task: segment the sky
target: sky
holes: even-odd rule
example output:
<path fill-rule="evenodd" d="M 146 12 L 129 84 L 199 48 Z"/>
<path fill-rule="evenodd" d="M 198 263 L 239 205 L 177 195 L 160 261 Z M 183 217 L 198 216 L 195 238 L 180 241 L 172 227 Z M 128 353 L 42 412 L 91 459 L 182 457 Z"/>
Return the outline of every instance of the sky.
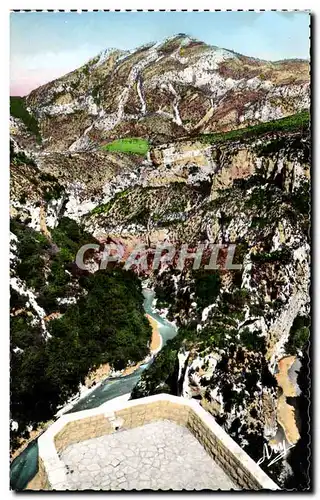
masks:
<path fill-rule="evenodd" d="M 309 59 L 309 14 L 305 12 L 99 12 L 77 13 L 17 12 L 10 15 L 11 34 L 10 61 L 10 95 L 26 95 L 33 89 L 77 68 L 106 48 L 116 48 L 130 50 L 149 42 L 161 40 L 178 33 L 183 33 L 201 40 L 209 44 L 233 50 L 246 55 L 263 59 L 276 60 L 291 58 Z"/>

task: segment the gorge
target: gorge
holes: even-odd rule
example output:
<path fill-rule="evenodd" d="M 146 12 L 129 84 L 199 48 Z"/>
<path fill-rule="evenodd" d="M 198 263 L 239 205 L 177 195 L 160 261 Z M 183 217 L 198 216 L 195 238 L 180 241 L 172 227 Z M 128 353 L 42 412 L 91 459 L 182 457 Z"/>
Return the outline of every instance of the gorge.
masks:
<path fill-rule="evenodd" d="M 267 461 L 260 465 L 281 488 L 308 489 L 308 410 L 304 409 L 310 391 L 309 346 L 310 312 L 310 169 L 309 62 L 300 60 L 275 62 L 263 61 L 205 44 L 181 34 L 164 41 L 142 47 L 133 52 L 111 51 L 91 60 L 84 66 L 31 92 L 26 98 L 13 99 L 11 109 L 11 411 L 12 453 L 40 423 L 48 422 L 76 394 L 90 372 L 108 363 L 115 374 L 146 360 L 132 375 L 107 379 L 74 404 L 68 415 L 95 408 L 129 392 L 133 407 L 141 399 L 166 394 L 200 406 L 256 464 L 267 447 L 276 450 L 284 438 L 291 447 L 286 456 L 269 467 Z M 147 260 L 146 270 L 134 263 L 129 270 L 124 268 L 124 258 L 102 270 L 99 265 L 105 244 L 123 245 L 129 253 L 140 244 L 155 252 L 158 244 L 185 246 L 190 257 L 197 245 L 203 245 L 203 263 L 208 264 L 211 245 L 218 245 L 218 269 L 193 268 L 191 257 L 179 269 L 176 254 L 169 261 L 162 256 L 158 270 Z M 35 471 L 36 443 L 31 445 L 12 463 L 12 488 L 23 489 Z M 161 350 L 150 359 L 151 326 L 144 313 L 157 321 L 163 341 Z M 75 259 L 80 247 L 95 245 L 85 256 L 86 269 L 79 269 Z M 239 269 L 228 269 L 226 263 L 229 246 L 235 247 L 234 261 Z M 295 359 L 293 369 L 287 367 L 288 359 Z"/>

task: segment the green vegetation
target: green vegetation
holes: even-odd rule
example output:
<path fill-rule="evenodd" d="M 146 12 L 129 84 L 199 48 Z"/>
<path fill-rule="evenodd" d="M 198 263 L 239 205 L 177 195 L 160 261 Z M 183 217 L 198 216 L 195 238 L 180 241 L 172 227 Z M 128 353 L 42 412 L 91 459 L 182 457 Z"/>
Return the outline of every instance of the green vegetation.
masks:
<path fill-rule="evenodd" d="M 13 436 L 22 435 L 28 425 L 34 425 L 52 418 L 58 406 L 63 404 L 78 388 L 90 369 L 103 363 L 108 362 L 117 369 L 123 369 L 129 362 L 138 362 L 146 356 L 151 335 L 151 327 L 144 314 L 140 281 L 134 273 L 113 268 L 91 275 L 78 269 L 74 264 L 75 255 L 81 245 L 93 240 L 72 220 L 64 218 L 52 232 L 52 241 L 48 241 L 44 236 L 16 221 L 12 221 L 12 230 L 18 238 L 17 253 L 20 260 L 16 265 L 16 274 L 34 289 L 38 304 L 45 308 L 46 313 L 61 312 L 61 316 L 46 322 L 47 328 L 52 337 L 45 340 L 35 313 L 23 296 L 12 290 L 11 299 L 11 418 L 19 422 L 19 431 Z M 59 305 L 56 298 L 78 297 L 77 303 Z M 14 351 L 15 346 L 22 350 Z"/>
<path fill-rule="evenodd" d="M 37 140 L 41 142 L 41 137 L 39 128 L 38 123 L 35 117 L 29 113 L 30 112 L 26 109 L 25 100 L 23 97 L 19 97 L 13 96 L 15 97 L 10 97 L 10 113 L 13 117 L 21 119 L 27 128 L 29 132 L 36 136 Z"/>
<path fill-rule="evenodd" d="M 267 226 L 269 222 L 268 218 L 264 217 L 257 216 L 253 216 L 252 220 L 251 221 L 251 226 L 252 228 L 256 228 L 257 230 L 262 229 Z"/>
<path fill-rule="evenodd" d="M 157 308 L 165 308 L 169 307 L 172 302 L 172 297 L 174 297 L 175 291 L 175 285 L 173 279 L 170 277 L 178 274 L 178 271 L 175 269 L 170 269 L 170 274 L 164 274 L 162 279 L 162 283 L 158 281 L 155 282 L 155 287 L 154 289 L 157 300 Z M 155 269 L 155 274 L 157 275 L 159 271 Z"/>
<path fill-rule="evenodd" d="M 265 339 L 261 334 L 259 331 L 255 330 L 251 331 L 250 329 L 246 327 L 241 332 L 240 339 L 241 337 L 241 344 L 251 351 L 260 352 L 264 354 L 266 353 L 265 344 Z"/>
<path fill-rule="evenodd" d="M 10 164 L 17 166 L 22 165 L 30 165 L 36 167 L 36 165 L 34 161 L 23 152 L 22 151 L 18 152 L 14 152 L 14 147 L 12 141 L 10 141 Z"/>
<path fill-rule="evenodd" d="M 58 226 L 52 230 L 52 244 L 50 248 L 50 256 L 45 255 L 47 269 L 47 278 L 46 285 L 37 289 L 38 295 L 38 303 L 49 313 L 57 311 L 57 309 L 64 310 L 63 306 L 58 307 L 57 298 L 72 296 L 74 286 L 69 273 L 74 274 L 74 263 L 76 255 L 80 247 L 88 242 L 98 243 L 93 237 L 87 233 L 74 221 L 68 218 L 62 218 Z"/>
<path fill-rule="evenodd" d="M 52 232 L 52 241 L 50 242 L 43 234 L 36 231 L 22 223 L 13 219 L 11 220 L 10 229 L 18 237 L 17 254 L 18 260 L 16 266 L 17 275 L 24 281 L 28 287 L 36 290 L 39 304 L 49 313 L 57 310 L 58 306 L 56 299 L 67 294 L 70 277 L 66 271 L 71 272 L 76 254 L 79 249 L 83 244 L 96 241 L 71 219 L 66 218 L 62 218 L 59 225 Z M 47 301 L 50 296 L 50 305 Z"/>
<path fill-rule="evenodd" d="M 190 344 L 190 340 L 194 338 L 195 330 L 187 328 L 181 327 L 176 337 L 168 341 L 167 343 L 158 354 L 155 360 L 147 370 L 143 374 L 141 378 L 141 382 L 136 385 L 131 394 L 131 399 L 135 399 L 158 393 L 167 393 L 176 395 L 178 387 L 177 378 L 179 368 L 177 356 L 183 342 L 186 346 L 186 339 Z"/>
<path fill-rule="evenodd" d="M 138 138 L 122 138 L 124 139 L 119 139 L 112 142 L 108 144 L 102 146 L 101 148 L 109 151 L 115 151 L 127 153 L 136 154 L 144 156 L 146 155 L 149 149 L 149 144 L 146 139 Z"/>
<path fill-rule="evenodd" d="M 92 89 L 92 96 L 95 103 L 96 104 L 99 106 L 101 103 L 101 94 L 102 90 L 101 89 L 101 85 L 97 86 Z"/>
<path fill-rule="evenodd" d="M 292 355 L 296 355 L 305 348 L 308 342 L 310 333 L 310 318 L 306 316 L 300 316 L 298 315 L 293 322 L 292 326 L 291 326 L 289 338 L 286 344 L 285 349 L 286 353 Z"/>
<path fill-rule="evenodd" d="M 107 213 L 118 199 L 120 199 L 126 196 L 130 191 L 131 190 L 127 189 L 126 190 L 116 193 L 114 197 L 108 202 L 104 204 L 102 204 L 96 207 L 91 211 L 91 215 L 93 215 L 103 213 Z"/>
<path fill-rule="evenodd" d="M 202 141 L 210 143 L 223 143 L 229 141 L 258 137 L 258 136 L 270 133 L 302 131 L 308 130 L 310 125 L 310 112 L 304 111 L 281 119 L 255 125 L 240 129 L 210 134 L 203 134 L 199 137 Z"/>
<path fill-rule="evenodd" d="M 219 272 L 216 271 L 201 270 L 197 271 L 192 271 L 195 279 L 195 295 L 197 298 L 197 306 L 202 309 L 209 305 L 213 303 L 217 297 L 220 291 L 221 280 Z"/>
<path fill-rule="evenodd" d="M 284 248 L 270 252 L 261 252 L 254 254 L 251 255 L 251 260 L 254 262 L 260 263 L 277 262 L 287 263 L 290 261 L 291 257 L 291 251 L 289 248 L 285 247 Z"/>
<path fill-rule="evenodd" d="M 90 64 L 88 63 L 84 65 L 83 65 L 81 69 L 83 74 L 86 76 L 89 76 L 90 74 Z"/>
<path fill-rule="evenodd" d="M 28 287 L 38 289 L 45 286 L 44 265 L 45 267 L 45 252 L 49 250 L 50 245 L 48 241 L 41 233 L 37 232 L 21 223 L 11 219 L 10 229 L 17 237 L 19 241 L 17 252 L 18 262 L 17 260 L 16 269 L 17 275 L 23 279 Z"/>
<path fill-rule="evenodd" d="M 290 137 L 286 134 L 283 135 L 276 136 L 271 139 L 264 142 L 256 146 L 256 151 L 258 156 L 267 156 L 276 154 L 279 150 L 285 150 L 288 158 L 293 157 L 293 159 L 298 155 L 303 163 L 310 163 L 310 144 L 306 141 L 301 141 L 301 134 L 297 136 Z M 301 129 L 301 133 L 302 132 L 308 128 L 306 126 L 305 129 Z"/>
<path fill-rule="evenodd" d="M 309 181 L 305 180 L 297 187 L 292 191 L 287 191 L 277 184 L 276 180 L 271 178 L 267 180 L 259 176 L 255 175 L 248 179 L 243 179 L 234 183 L 233 187 L 221 191 L 216 199 L 210 202 L 209 208 L 216 209 L 223 206 L 227 208 L 230 197 L 237 201 L 238 209 L 246 213 L 253 229 L 257 231 L 264 230 L 271 227 L 285 219 L 289 219 L 292 224 L 296 226 L 309 238 L 310 218 L 310 205 L 311 197 Z"/>
<path fill-rule="evenodd" d="M 299 188 L 294 190 L 290 199 L 294 210 L 303 215 L 309 217 L 311 209 L 311 198 L 310 183 L 306 181 L 299 186 Z"/>
<path fill-rule="evenodd" d="M 62 195 L 64 192 L 64 188 L 57 182 L 57 178 L 50 174 L 46 173 L 41 173 L 39 177 L 40 179 L 41 180 L 48 183 L 48 185 L 44 187 L 44 191 L 43 194 L 44 200 L 48 202 L 52 200 L 53 199 L 59 199 Z"/>

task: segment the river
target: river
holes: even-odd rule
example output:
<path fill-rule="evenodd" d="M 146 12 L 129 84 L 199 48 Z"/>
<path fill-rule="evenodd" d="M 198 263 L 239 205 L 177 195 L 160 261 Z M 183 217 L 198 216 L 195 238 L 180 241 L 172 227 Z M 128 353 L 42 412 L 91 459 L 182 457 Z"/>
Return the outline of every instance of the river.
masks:
<path fill-rule="evenodd" d="M 143 371 L 152 363 L 152 359 L 147 363 L 142 365 L 132 374 L 122 377 L 105 379 L 97 388 L 81 399 L 76 403 L 68 413 L 79 411 L 96 407 L 114 398 L 131 392 L 139 380 Z M 10 468 L 10 478 L 11 488 L 15 490 L 23 490 L 37 472 L 38 466 L 38 448 L 37 439 L 30 443 L 24 451 L 17 457 L 13 461 Z M 145 312 L 159 323 L 159 332 L 162 338 L 162 348 L 167 341 L 175 336 L 177 332 L 175 327 L 152 310 L 152 304 L 154 297 L 154 291 L 145 288 L 143 289 L 144 301 L 143 305 Z"/>

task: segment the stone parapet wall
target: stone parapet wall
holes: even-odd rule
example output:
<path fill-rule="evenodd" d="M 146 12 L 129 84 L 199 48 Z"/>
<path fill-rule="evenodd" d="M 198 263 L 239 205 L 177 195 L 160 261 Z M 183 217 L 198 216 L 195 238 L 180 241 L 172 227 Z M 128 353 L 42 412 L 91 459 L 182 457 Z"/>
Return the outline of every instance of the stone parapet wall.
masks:
<path fill-rule="evenodd" d="M 159 400 L 161 401 L 152 402 L 148 404 L 142 404 L 124 409 L 125 410 L 115 411 L 116 418 L 119 419 L 119 426 L 128 429 L 144 425 L 151 422 L 159 420 L 169 420 L 181 425 L 186 425 L 188 420 L 189 410 L 188 406 L 183 405 L 164 400 Z M 140 402 L 149 398 L 142 398 Z"/>
<path fill-rule="evenodd" d="M 269 489 L 273 489 L 271 483 L 273 483 L 249 456 L 223 431 L 223 433 L 213 433 L 209 425 L 207 425 L 199 415 L 191 410 L 187 424 L 187 427 L 195 436 L 215 462 L 217 462 L 235 483 L 242 489 L 257 490 L 263 487 L 267 488 L 269 483 Z M 268 480 L 266 483 L 266 476 Z"/>
<path fill-rule="evenodd" d="M 51 426 L 39 439 L 39 474 L 41 469 L 43 489 L 68 490 L 68 482 L 65 468 L 63 463 L 58 455 L 71 444 L 122 430 L 140 427 L 151 422 L 162 420 L 169 420 L 186 427 L 191 431 L 210 455 L 239 487 L 251 490 L 264 489 L 273 490 L 280 489 L 262 470 L 234 441 L 217 423 L 212 416 L 201 407 L 198 402 L 165 394 L 161 394 L 136 400 L 128 401 L 121 398 L 106 403 L 94 409 L 64 415 Z"/>
<path fill-rule="evenodd" d="M 186 425 L 188 420 L 189 410 L 187 406 L 166 401 L 159 401 L 147 404 L 141 404 L 129 407 L 116 411 L 97 415 L 85 418 L 77 417 L 77 419 L 67 423 L 54 437 L 55 448 L 59 454 L 71 444 L 109 434 L 121 429 L 129 429 L 141 426 L 154 421 L 161 420 L 169 420 L 181 425 Z"/>
<path fill-rule="evenodd" d="M 68 446 L 71 444 L 101 436 L 113 432 L 114 430 L 110 423 L 103 414 L 98 415 L 73 421 L 66 424 L 61 431 L 57 433 L 54 439 L 56 450 L 60 453 Z"/>

